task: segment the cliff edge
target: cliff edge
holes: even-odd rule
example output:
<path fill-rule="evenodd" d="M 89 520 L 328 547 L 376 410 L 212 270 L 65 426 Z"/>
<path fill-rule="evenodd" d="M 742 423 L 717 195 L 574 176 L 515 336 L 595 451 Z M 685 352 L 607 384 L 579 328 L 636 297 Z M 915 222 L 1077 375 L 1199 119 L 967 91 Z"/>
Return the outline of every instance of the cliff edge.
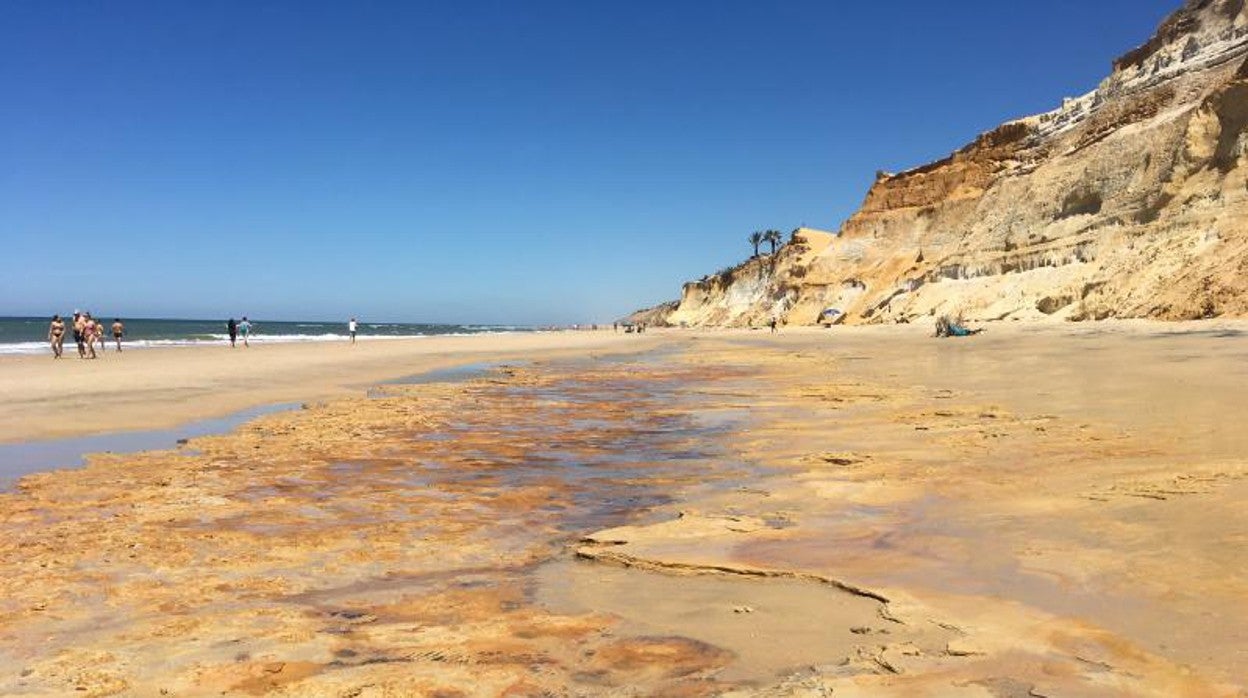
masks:
<path fill-rule="evenodd" d="M 741 326 L 776 319 L 795 325 L 833 319 L 849 323 L 905 322 L 937 314 L 960 313 L 970 320 L 1136 317 L 1175 319 L 1248 315 L 1248 12 L 1245 0 L 1188 0 L 1147 42 L 1114 61 L 1112 73 L 1090 94 L 1067 100 L 1054 111 L 1003 124 L 943 160 L 897 174 L 880 173 L 861 207 L 835 234 L 800 228 L 778 252 L 685 285 L 679 305 L 663 313 L 668 323 L 696 326 Z"/>

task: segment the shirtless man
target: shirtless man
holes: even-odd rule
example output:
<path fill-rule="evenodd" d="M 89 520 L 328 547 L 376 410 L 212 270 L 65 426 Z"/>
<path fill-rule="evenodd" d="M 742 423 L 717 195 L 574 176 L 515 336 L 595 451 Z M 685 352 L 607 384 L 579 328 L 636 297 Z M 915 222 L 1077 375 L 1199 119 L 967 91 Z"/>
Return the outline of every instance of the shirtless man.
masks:
<path fill-rule="evenodd" d="M 80 358 L 86 358 L 86 350 L 85 345 L 86 337 L 85 332 L 87 323 L 87 319 L 84 313 L 75 312 L 73 323 L 73 331 L 75 340 Z"/>
<path fill-rule="evenodd" d="M 116 318 L 112 324 L 111 329 L 116 345 L 116 352 L 122 352 L 121 342 L 125 328 L 123 322 L 118 318 Z"/>
<path fill-rule="evenodd" d="M 48 338 L 55 359 L 62 358 L 64 336 L 66 328 L 65 323 L 58 314 L 53 316 L 49 327 Z"/>

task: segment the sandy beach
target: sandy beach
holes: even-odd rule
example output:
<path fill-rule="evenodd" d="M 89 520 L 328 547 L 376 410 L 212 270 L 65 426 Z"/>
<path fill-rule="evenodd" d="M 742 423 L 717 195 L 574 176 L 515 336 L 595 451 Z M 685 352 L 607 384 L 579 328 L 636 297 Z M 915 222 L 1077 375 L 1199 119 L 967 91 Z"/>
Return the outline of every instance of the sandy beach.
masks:
<path fill-rule="evenodd" d="M 245 355 L 217 349 L 152 350 L 92 362 L 0 360 L 6 441 L 170 424 L 268 401 L 305 401 L 307 408 L 260 418 L 229 434 L 194 439 L 178 450 L 92 457 L 84 469 L 32 475 L 0 502 L 0 693 L 38 695 L 296 695 L 1243 696 L 1248 689 L 1248 569 L 1242 559 L 1248 537 L 1248 437 L 1239 423 L 1248 370 L 1248 325 L 1241 323 L 994 324 L 982 337 L 937 341 L 919 326 L 787 331 L 657 332 L 640 337 L 597 333 L 379 342 L 348 347 L 270 346 Z M 473 360 L 508 364 L 462 381 L 365 389 L 386 379 Z M 77 403 L 74 381 L 86 374 L 95 393 Z"/>
<path fill-rule="evenodd" d="M 1248 698 L 1248 0 L 1052 3 L 672 3 L 318 3 L 7 3 L 1 6 L 4 276 L 0 278 L 0 697 L 610 698 Z"/>

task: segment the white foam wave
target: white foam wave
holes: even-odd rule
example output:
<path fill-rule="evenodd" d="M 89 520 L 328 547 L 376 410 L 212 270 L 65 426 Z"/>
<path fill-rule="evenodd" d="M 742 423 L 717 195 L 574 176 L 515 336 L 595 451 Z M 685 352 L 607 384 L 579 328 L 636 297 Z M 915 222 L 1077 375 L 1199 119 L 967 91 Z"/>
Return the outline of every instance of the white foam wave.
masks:
<path fill-rule="evenodd" d="M 51 353 L 50 345 L 45 342 L 16 342 L 18 343 L 0 344 L 0 355 L 16 355 L 20 354 Z"/>

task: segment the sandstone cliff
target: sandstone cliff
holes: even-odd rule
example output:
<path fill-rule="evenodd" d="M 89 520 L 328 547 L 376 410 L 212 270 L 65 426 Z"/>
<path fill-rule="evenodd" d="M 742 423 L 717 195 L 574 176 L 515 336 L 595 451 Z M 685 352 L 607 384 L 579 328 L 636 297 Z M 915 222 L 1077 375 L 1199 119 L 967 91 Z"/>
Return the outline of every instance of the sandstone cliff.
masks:
<path fill-rule="evenodd" d="M 1248 314 L 1248 11 L 1243 0 L 1188 0 L 1147 43 L 1115 60 L 1112 73 L 1092 93 L 1066 101 L 1055 111 L 1003 124 L 943 160 L 897 174 L 880 174 L 859 210 L 834 234 L 800 229 L 779 252 L 685 285 L 680 303 L 665 320 L 697 326 L 761 324 L 773 317 L 792 324 L 815 324 L 825 309 L 836 308 L 846 323 L 903 322 L 941 313 L 961 313 L 971 320 L 1058 318 L 1150 317 L 1175 319 Z"/>

